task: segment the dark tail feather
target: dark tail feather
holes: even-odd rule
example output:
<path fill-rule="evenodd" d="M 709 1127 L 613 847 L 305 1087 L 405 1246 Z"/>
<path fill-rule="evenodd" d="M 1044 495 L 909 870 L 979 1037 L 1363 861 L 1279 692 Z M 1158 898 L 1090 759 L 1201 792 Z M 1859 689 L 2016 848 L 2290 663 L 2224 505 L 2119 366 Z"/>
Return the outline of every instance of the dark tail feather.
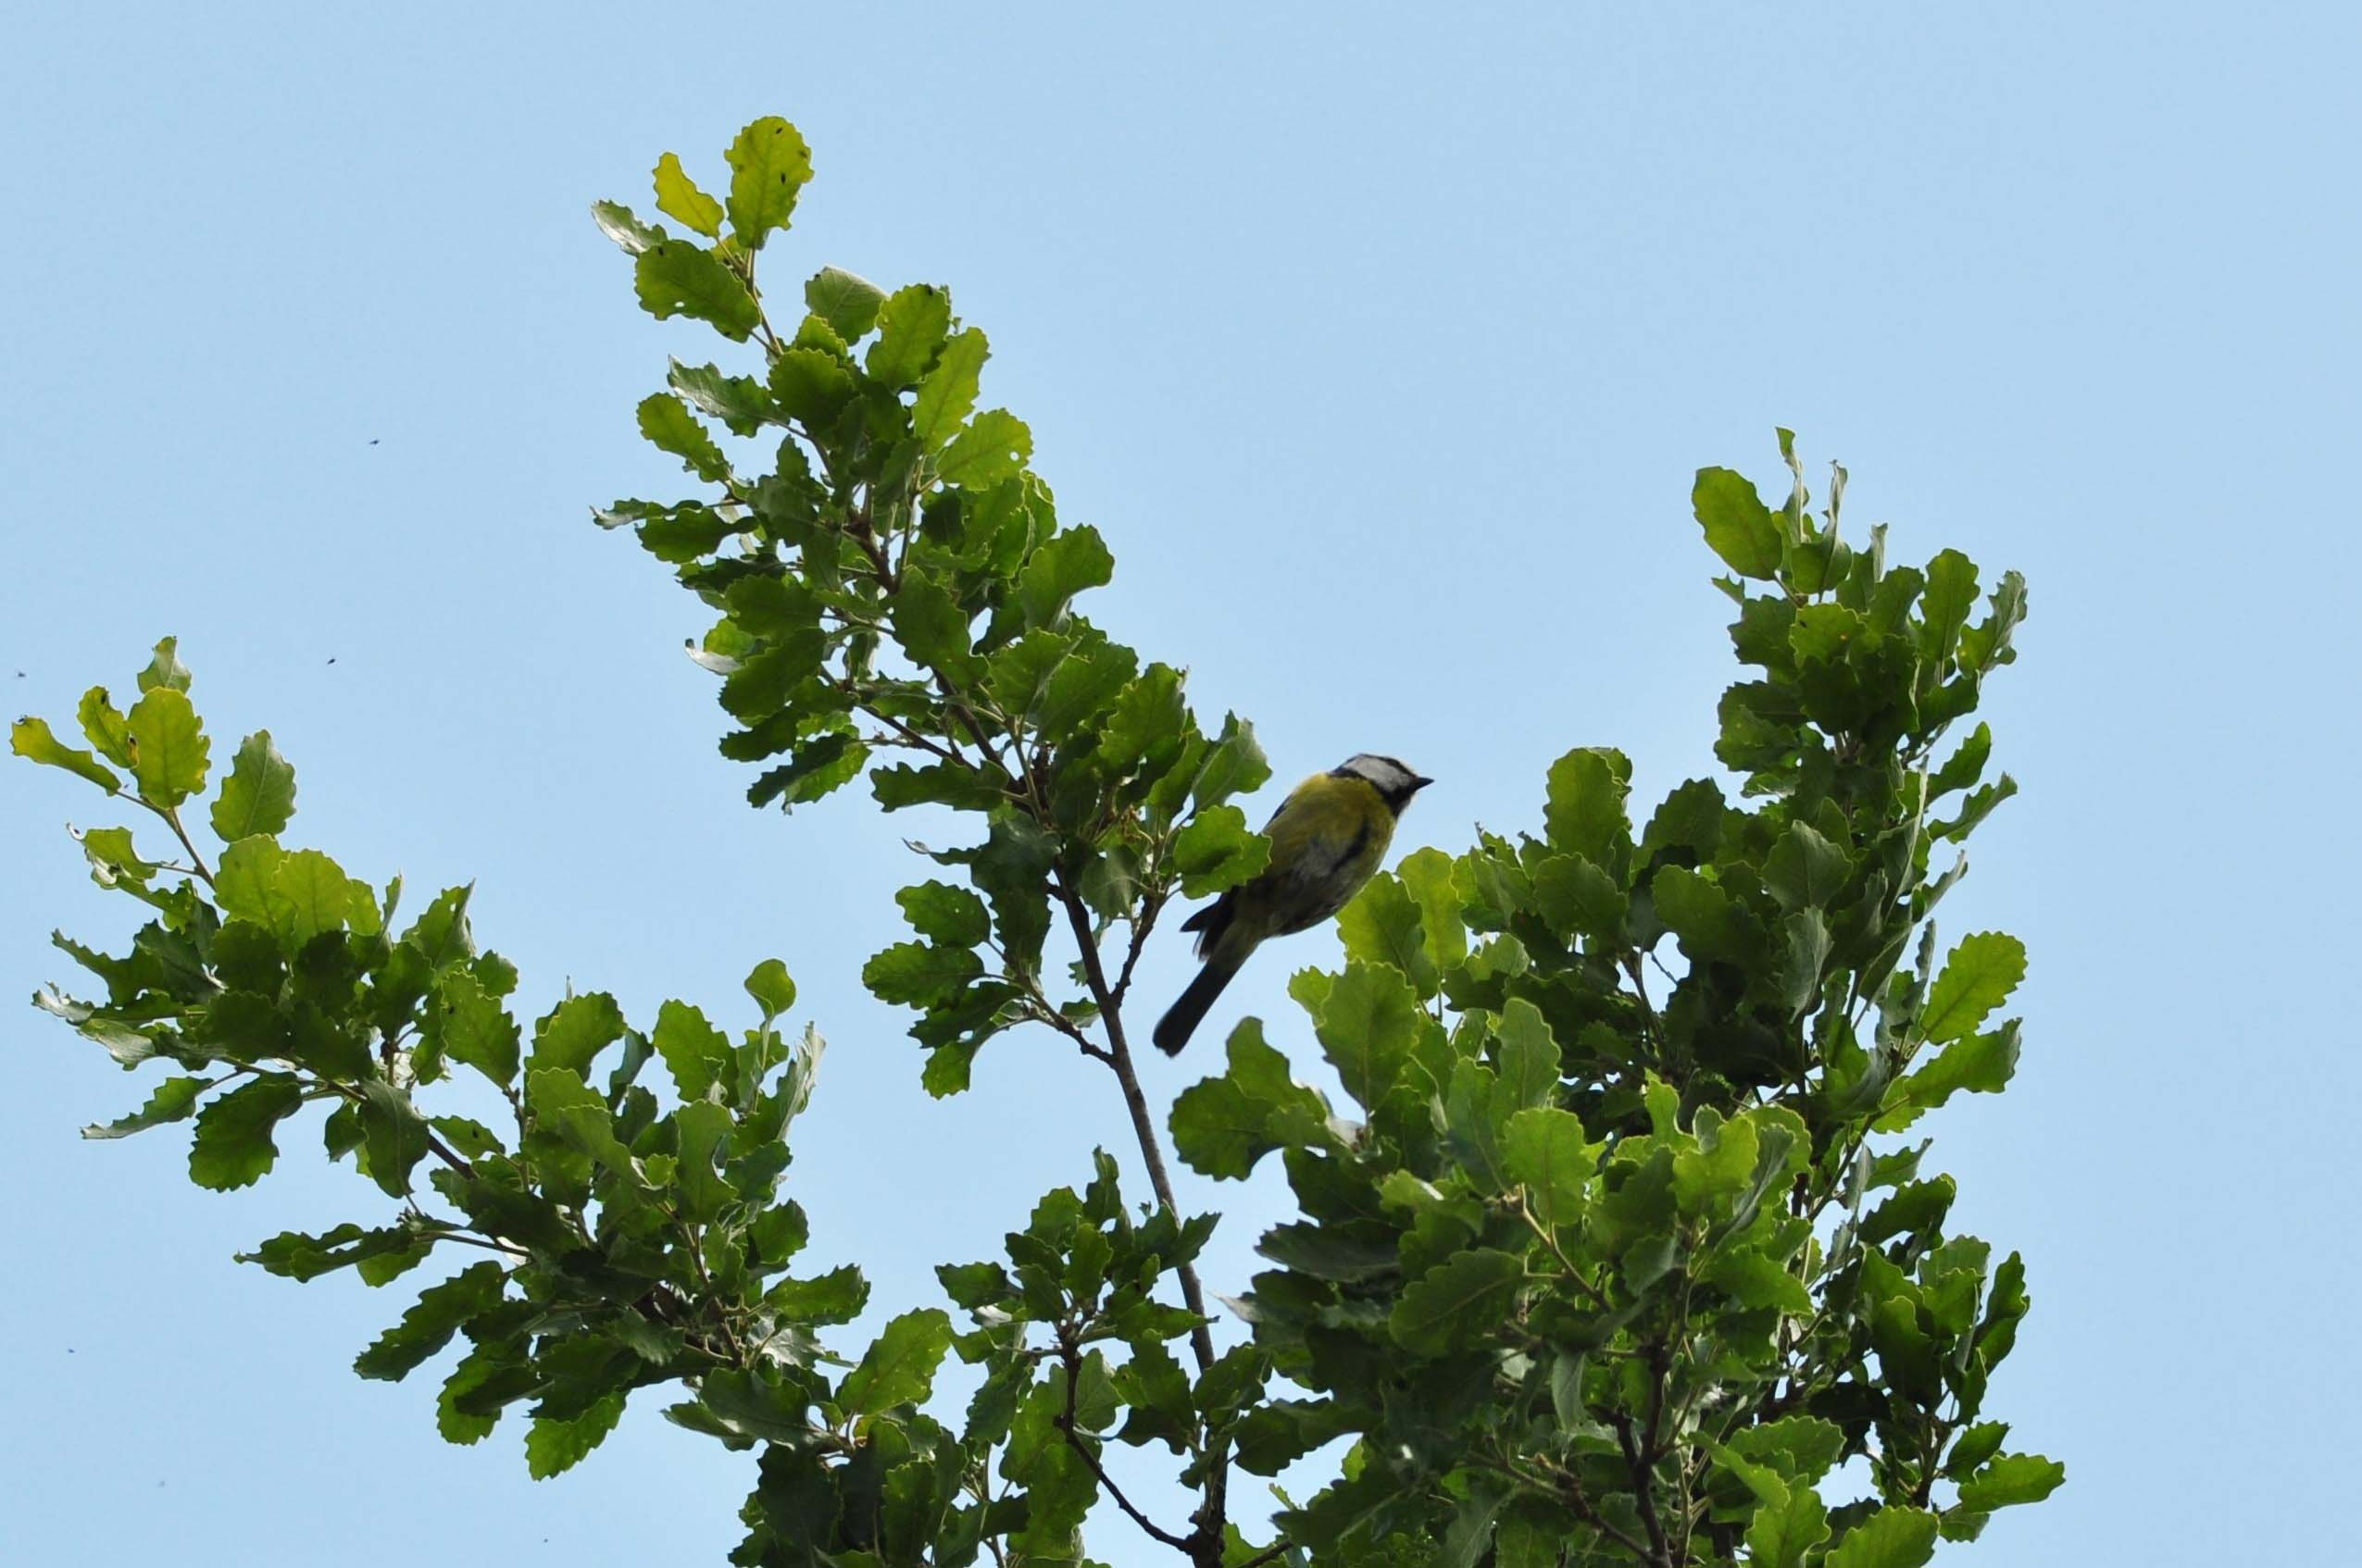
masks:
<path fill-rule="evenodd" d="M 1240 963 L 1217 956 L 1208 961 L 1155 1027 L 1153 1039 L 1157 1048 L 1169 1055 L 1179 1054 L 1216 1000 L 1238 972 Z"/>

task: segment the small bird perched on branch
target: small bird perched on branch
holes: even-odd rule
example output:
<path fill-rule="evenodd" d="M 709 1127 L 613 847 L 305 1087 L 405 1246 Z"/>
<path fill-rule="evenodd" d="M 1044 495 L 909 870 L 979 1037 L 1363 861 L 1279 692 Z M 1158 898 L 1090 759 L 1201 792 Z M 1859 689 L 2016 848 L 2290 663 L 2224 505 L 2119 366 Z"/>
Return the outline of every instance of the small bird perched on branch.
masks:
<path fill-rule="evenodd" d="M 1393 757 L 1359 753 L 1331 771 L 1307 778 L 1292 790 L 1263 829 L 1271 845 L 1267 869 L 1192 916 L 1181 928 L 1200 933 L 1196 950 L 1204 966 L 1154 1029 L 1154 1043 L 1168 1054 L 1178 1053 L 1251 952 L 1268 938 L 1299 932 L 1325 921 L 1341 910 L 1374 874 L 1388 849 L 1397 818 L 1418 791 L 1431 782 Z"/>

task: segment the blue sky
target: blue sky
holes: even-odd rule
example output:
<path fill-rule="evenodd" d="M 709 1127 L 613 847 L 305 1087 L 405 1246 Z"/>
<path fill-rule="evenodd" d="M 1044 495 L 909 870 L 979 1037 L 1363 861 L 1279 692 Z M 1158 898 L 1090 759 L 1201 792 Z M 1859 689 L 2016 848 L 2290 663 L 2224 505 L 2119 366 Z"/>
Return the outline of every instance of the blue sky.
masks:
<path fill-rule="evenodd" d="M 2350 1487 L 2351 1114 L 2362 1095 L 2352 1004 L 2356 523 L 2357 269 L 2350 6 L 2086 5 L 2069 6 L 1293 7 L 407 6 L 364 19 L 317 7 L 48 7 L 12 19 L 0 74 L 11 241 L 0 252 L 0 669 L 11 709 L 64 716 L 87 684 L 126 684 L 156 635 L 178 633 L 218 746 L 267 724 L 300 772 L 297 838 L 419 890 L 477 877 L 479 935 L 519 963 L 531 1012 L 568 984 L 614 989 L 638 1019 L 675 994 L 728 1013 L 756 959 L 783 956 L 831 1048 L 793 1175 L 825 1263 L 859 1255 L 887 1302 L 935 1300 L 929 1264 L 974 1257 L 1122 1126 L 1109 1083 L 1045 1039 L 1004 1039 L 963 1100 L 927 1101 L 902 1018 L 859 990 L 858 963 L 900 930 L 890 894 L 914 869 L 860 791 L 786 819 L 745 810 L 706 676 L 680 656 L 697 607 L 586 504 L 681 483 L 631 424 L 669 352 L 707 358 L 709 333 L 645 318 L 585 205 L 644 195 L 658 151 L 706 172 L 744 119 L 777 111 L 804 128 L 820 171 L 772 268 L 944 282 L 995 350 L 985 390 L 1028 419 L 1065 517 L 1099 526 L 1119 561 L 1094 616 L 1256 722 L 1283 781 L 1367 747 L 1434 773 L 1400 847 L 1535 824 L 1546 762 L 1576 743 L 1630 751 L 1641 801 L 1707 770 L 1727 616 L 1685 502 L 1700 464 L 1776 476 L 1775 424 L 1852 469 L 1848 518 L 1888 523 L 1904 559 L 1951 546 L 2030 577 L 2033 615 L 1989 714 L 2022 794 L 1987 826 L 1945 928 L 2014 930 L 2032 950 L 2018 1085 L 1942 1114 L 1933 1162 L 1963 1185 L 1955 1222 L 2028 1256 L 2036 1310 L 1993 1396 L 2024 1446 L 2068 1461 L 2069 1486 L 1952 1557 L 1980 1563 L 2304 1562 L 2320 1550 L 2306 1504 Z M 140 1097 L 96 1051 L 28 1010 L 1 1030 L 0 1168 L 11 1190 L 0 1559 L 233 1564 L 719 1561 L 752 1467 L 638 1408 L 598 1455 L 556 1482 L 527 1480 L 515 1422 L 477 1450 L 434 1438 L 431 1379 L 365 1385 L 346 1365 L 407 1297 L 335 1279 L 298 1288 L 229 1261 L 262 1235 L 344 1218 L 372 1195 L 306 1153 L 247 1193 L 192 1189 L 175 1135 L 86 1145 L 73 1132 Z M 119 938 L 128 915 L 87 885 L 61 823 L 105 824 L 71 779 L 0 765 L 0 992 L 65 976 L 48 929 Z M 1306 1057 L 1284 976 L 1334 952 L 1326 932 L 1259 959 L 1228 998 Z M 1234 1283 L 1284 1194 L 1263 1179 L 1186 1195 L 1228 1214 L 1208 1268 Z M 1145 964 L 1152 996 L 1187 972 L 1170 940 Z M 1153 1064 L 1161 1100 L 1210 1065 Z M 1113 1526 L 1100 1554 L 1150 1560 Z"/>

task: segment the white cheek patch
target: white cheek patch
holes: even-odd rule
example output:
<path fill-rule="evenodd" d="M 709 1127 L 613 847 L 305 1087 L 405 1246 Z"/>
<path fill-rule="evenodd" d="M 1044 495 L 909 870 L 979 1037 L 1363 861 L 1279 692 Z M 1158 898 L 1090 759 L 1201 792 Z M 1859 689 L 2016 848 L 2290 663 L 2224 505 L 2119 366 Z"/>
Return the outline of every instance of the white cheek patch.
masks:
<path fill-rule="evenodd" d="M 1369 753 L 1357 753 L 1347 761 L 1338 771 L 1360 777 L 1384 794 L 1391 796 L 1408 790 L 1418 778 L 1417 775 L 1394 759 Z"/>

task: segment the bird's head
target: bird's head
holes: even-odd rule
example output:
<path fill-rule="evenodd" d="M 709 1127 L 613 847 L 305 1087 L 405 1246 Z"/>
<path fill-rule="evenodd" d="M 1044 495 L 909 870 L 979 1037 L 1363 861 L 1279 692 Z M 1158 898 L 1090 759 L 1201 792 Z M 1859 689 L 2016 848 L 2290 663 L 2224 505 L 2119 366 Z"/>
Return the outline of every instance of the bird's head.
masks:
<path fill-rule="evenodd" d="M 1416 773 L 1397 758 L 1367 753 L 1357 753 L 1331 771 L 1335 776 L 1359 778 L 1375 788 L 1391 811 L 1398 815 L 1418 791 L 1434 780 Z"/>

